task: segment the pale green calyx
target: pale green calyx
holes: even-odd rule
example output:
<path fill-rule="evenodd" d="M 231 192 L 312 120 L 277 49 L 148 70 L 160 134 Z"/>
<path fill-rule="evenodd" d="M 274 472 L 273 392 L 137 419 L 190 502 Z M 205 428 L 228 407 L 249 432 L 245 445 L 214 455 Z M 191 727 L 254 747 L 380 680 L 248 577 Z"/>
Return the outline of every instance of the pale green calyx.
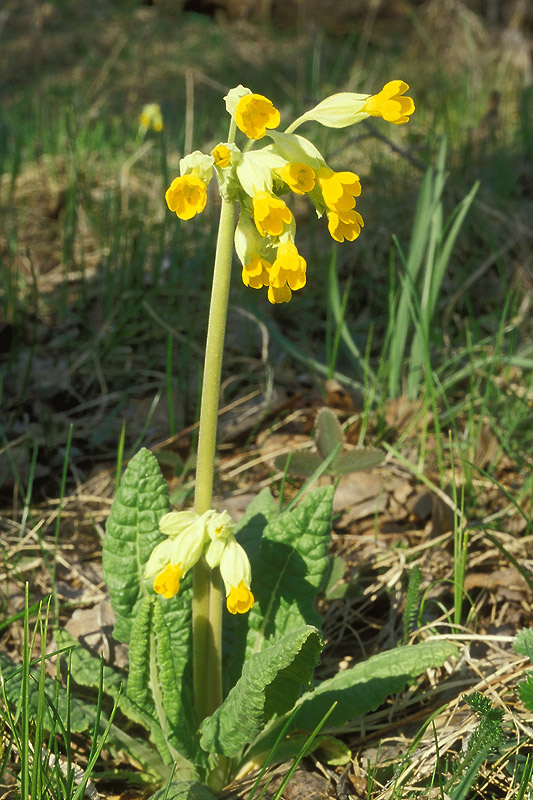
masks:
<path fill-rule="evenodd" d="M 205 154 L 197 150 L 181 159 L 180 162 L 180 176 L 192 174 L 196 175 L 203 181 L 205 185 L 208 185 L 212 176 L 212 170 L 214 163 L 214 159 L 212 155 Z"/>
<path fill-rule="evenodd" d="M 239 85 L 231 89 L 224 98 L 227 112 L 233 117 L 234 117 L 239 100 L 245 95 L 252 94 L 251 90 L 240 84 Z"/>
<path fill-rule="evenodd" d="M 271 146 L 267 146 L 260 150 L 243 153 L 242 157 L 236 168 L 237 177 L 245 193 L 252 197 L 259 191 L 272 191 L 272 176 L 273 170 L 281 168 L 288 162 L 280 155 L 274 152 Z"/>
<path fill-rule="evenodd" d="M 369 95 L 349 92 L 341 92 L 328 97 L 294 121 L 287 129 L 287 133 L 292 132 L 304 122 L 309 121 L 315 121 L 327 127 L 336 128 L 341 128 L 349 126 L 361 121 L 370 115 L 362 110 Z"/>

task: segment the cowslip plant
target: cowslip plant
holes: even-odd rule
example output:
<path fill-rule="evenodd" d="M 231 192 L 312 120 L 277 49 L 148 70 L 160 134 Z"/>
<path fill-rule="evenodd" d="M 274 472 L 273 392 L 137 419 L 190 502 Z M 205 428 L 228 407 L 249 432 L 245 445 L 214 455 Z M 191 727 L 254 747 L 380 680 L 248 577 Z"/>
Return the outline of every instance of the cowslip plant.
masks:
<path fill-rule="evenodd" d="M 154 457 L 144 448 L 128 464 L 113 504 L 104 540 L 103 567 L 115 616 L 114 638 L 129 643 L 129 669 L 125 695 L 118 708 L 146 728 L 160 759 L 159 781 L 163 787 L 153 797 L 207 797 L 217 793 L 236 776 L 263 763 L 274 746 L 277 759 L 293 757 L 302 749 L 302 735 L 311 734 L 325 717 L 333 728 L 374 708 L 428 668 L 442 663 L 456 651 L 452 645 L 437 640 L 384 652 L 315 686 L 311 678 L 322 648 L 316 598 L 327 580 L 333 487 L 322 487 L 305 493 L 299 505 L 278 514 L 272 495 L 266 490 L 254 500 L 237 526 L 226 512 L 211 509 L 219 391 L 233 248 L 241 261 L 243 284 L 254 289 L 266 288 L 270 303 L 290 302 L 293 293 L 305 287 L 307 266 L 295 243 L 296 223 L 284 196 L 307 195 L 321 218 L 324 214 L 333 240 L 353 242 L 364 224 L 355 204 L 361 192 L 359 177 L 351 171 L 335 172 L 310 140 L 294 132 L 306 121 L 340 129 L 374 115 L 396 124 L 406 123 L 414 110 L 406 82 L 392 80 L 376 95 L 341 93 L 327 98 L 279 133 L 280 113 L 269 99 L 239 85 L 224 98 L 230 118 L 228 138 L 207 154 L 197 150 L 181 159 L 180 172 L 166 192 L 167 207 L 183 220 L 191 219 L 206 207 L 208 182 L 216 175 L 221 201 L 202 389 L 194 509 L 171 511 L 167 487 Z M 247 137 L 242 148 L 236 142 L 237 130 Z M 326 743 L 319 735 L 314 744 Z"/>

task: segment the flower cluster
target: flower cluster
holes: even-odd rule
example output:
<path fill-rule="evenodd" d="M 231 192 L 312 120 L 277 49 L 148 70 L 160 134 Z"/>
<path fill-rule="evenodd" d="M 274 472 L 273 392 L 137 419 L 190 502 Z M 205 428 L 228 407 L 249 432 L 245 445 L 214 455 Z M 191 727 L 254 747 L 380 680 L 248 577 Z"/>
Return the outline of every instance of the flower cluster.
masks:
<path fill-rule="evenodd" d="M 377 95 L 358 94 L 345 92 L 330 96 L 292 123 L 283 134 L 274 130 L 280 125 L 280 114 L 269 99 L 240 85 L 229 92 L 225 99 L 226 108 L 232 119 L 230 138 L 236 127 L 251 140 L 242 151 L 232 141 L 218 144 L 209 155 L 196 151 L 180 160 L 180 176 L 174 179 L 165 196 L 169 208 L 181 219 L 191 219 L 206 206 L 207 188 L 214 170 L 218 179 L 221 195 L 227 200 L 240 203 L 240 214 L 235 233 L 235 248 L 242 265 L 242 280 L 245 285 L 257 289 L 267 286 L 269 302 L 274 303 L 289 302 L 293 292 L 305 286 L 307 264 L 295 245 L 295 218 L 282 196 L 293 194 L 308 196 L 320 217 L 326 214 L 330 236 L 337 242 L 354 241 L 359 235 L 364 222 L 355 205 L 361 191 L 359 176 L 350 171 L 334 172 L 311 141 L 293 132 L 305 121 L 316 121 L 328 127 L 341 128 L 357 123 L 371 116 L 377 116 L 395 124 L 406 124 L 415 107 L 411 98 L 405 96 L 408 86 L 404 81 L 390 81 Z M 253 142 L 266 137 L 271 141 L 260 149 L 252 149 Z"/>
<path fill-rule="evenodd" d="M 232 613 L 246 613 L 254 605 L 254 597 L 250 590 L 251 570 L 248 558 L 243 548 L 236 540 L 234 534 L 234 523 L 227 512 L 218 513 L 211 509 L 200 516 L 193 511 L 169 512 L 162 517 L 159 524 L 160 529 L 168 538 L 156 546 L 152 552 L 145 568 L 145 579 L 153 579 L 153 591 L 169 599 L 178 593 L 181 579 L 203 556 L 211 568 L 219 567 L 225 587 L 227 608 Z"/>
<path fill-rule="evenodd" d="M 162 113 L 159 104 L 154 103 L 144 105 L 139 118 L 140 130 L 144 133 L 150 128 L 159 133 L 163 130 L 164 127 Z"/>

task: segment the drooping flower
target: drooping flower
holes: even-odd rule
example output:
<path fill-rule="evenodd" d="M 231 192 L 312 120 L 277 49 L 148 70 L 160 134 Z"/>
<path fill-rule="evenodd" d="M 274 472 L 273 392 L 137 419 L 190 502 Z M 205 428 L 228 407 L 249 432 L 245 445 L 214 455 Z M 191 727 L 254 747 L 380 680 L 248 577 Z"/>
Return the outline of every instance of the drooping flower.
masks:
<path fill-rule="evenodd" d="M 206 526 L 210 516 L 215 512 L 209 511 L 202 516 L 190 511 L 170 512 L 162 517 L 159 523 L 160 529 L 168 538 L 156 545 L 150 556 L 146 565 L 144 575 L 145 579 L 154 578 L 153 586 L 155 591 L 167 598 L 174 596 L 179 590 L 180 581 L 201 557 L 206 544 L 209 540 L 209 535 Z"/>
<path fill-rule="evenodd" d="M 356 203 L 355 198 L 361 194 L 361 187 L 359 177 L 350 171 L 336 172 L 327 167 L 319 171 L 317 178 L 321 189 L 325 205 L 329 209 L 338 213 L 344 213 L 354 208 Z"/>
<path fill-rule="evenodd" d="M 396 124 L 406 124 L 409 120 L 409 116 L 415 111 L 415 104 L 411 98 L 403 96 L 409 88 L 408 84 L 400 80 L 394 80 L 387 83 L 379 93 L 368 98 L 364 104 L 363 111 L 372 116 L 382 117 L 386 121 Z"/>
<path fill-rule="evenodd" d="M 151 128 L 157 132 L 161 132 L 164 127 L 160 105 L 156 103 L 144 104 L 139 119 L 141 130 L 144 132 Z"/>
<path fill-rule="evenodd" d="M 188 220 L 204 210 L 207 199 L 207 189 L 206 185 L 201 178 L 193 174 L 188 174 L 174 179 L 166 192 L 165 197 L 168 206 L 171 211 L 175 212 L 178 217 L 183 220 Z"/>
<path fill-rule="evenodd" d="M 353 241 L 359 236 L 361 229 L 364 225 L 362 216 L 356 210 L 351 210 L 340 213 L 339 212 L 327 210 L 328 225 L 328 229 L 331 235 L 334 240 L 342 243 L 345 239 L 349 241 Z"/>
<path fill-rule="evenodd" d="M 216 542 L 211 544 L 206 553 L 206 560 L 210 567 L 219 566 L 221 575 L 225 586 L 227 607 L 231 614 L 246 613 L 254 605 L 254 597 L 250 589 L 251 581 L 251 567 L 246 553 L 232 534 L 225 540 L 223 548 L 215 547 Z"/>
<path fill-rule="evenodd" d="M 280 243 L 278 247 L 276 258 L 270 271 L 269 280 L 270 287 L 274 290 L 279 289 L 283 289 L 286 285 L 291 290 L 297 290 L 303 288 L 306 283 L 306 264 L 305 260 L 299 253 L 296 246 L 292 241 L 288 240 Z M 270 302 L 285 302 L 276 298 L 276 293 L 269 290 L 269 298 Z M 286 296 L 286 292 L 282 296 Z"/>
<path fill-rule="evenodd" d="M 165 568 L 154 580 L 153 586 L 156 593 L 161 594 L 164 598 L 169 599 L 176 595 L 179 591 L 180 581 L 183 575 L 180 565 L 174 565 L 169 563 Z"/>
<path fill-rule="evenodd" d="M 270 235 L 273 236 L 281 236 L 285 225 L 290 223 L 292 219 L 291 212 L 284 202 L 284 201 L 265 191 L 260 191 L 255 194 L 253 198 L 253 209 L 254 219 L 257 229 L 262 236 Z"/>
<path fill-rule="evenodd" d="M 234 116 L 237 127 L 249 138 L 257 140 L 262 138 L 265 134 L 267 128 L 273 129 L 279 126 L 280 122 L 280 113 L 269 99 L 259 94 L 245 94 L 239 99 Z"/>
<path fill-rule="evenodd" d="M 265 259 L 259 255 L 253 255 L 249 262 L 243 265 L 242 270 L 242 280 L 245 286 L 258 289 L 269 285 L 269 279 L 271 264 Z"/>

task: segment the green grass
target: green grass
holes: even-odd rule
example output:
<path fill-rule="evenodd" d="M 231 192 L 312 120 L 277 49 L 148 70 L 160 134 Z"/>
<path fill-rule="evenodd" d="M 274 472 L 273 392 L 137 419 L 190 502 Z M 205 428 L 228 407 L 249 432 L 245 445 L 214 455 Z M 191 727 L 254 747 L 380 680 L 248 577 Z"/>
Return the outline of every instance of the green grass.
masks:
<path fill-rule="evenodd" d="M 121 464 L 143 444 L 152 446 L 196 423 L 217 214 L 214 193 L 201 217 L 182 224 L 164 207 L 164 189 L 177 172 L 185 141 L 208 152 L 227 132 L 222 96 L 240 81 L 273 99 L 287 123 L 332 91 L 376 91 L 390 77 L 408 80 L 418 109 L 409 124 L 393 130 L 375 122 L 336 132 L 308 124 L 301 130 L 323 150 L 334 168 L 355 170 L 361 177 L 364 230 L 355 245 L 332 246 L 325 225 L 310 213 L 298 220 L 298 243 L 308 262 L 308 286 L 286 306 L 270 307 L 263 294 L 243 287 L 236 268 L 230 302 L 247 313 L 231 315 L 224 369 L 226 403 L 245 395 L 271 376 L 293 388 L 304 371 L 325 396 L 324 381 L 335 377 L 362 402 L 352 417 L 361 444 L 383 446 L 405 460 L 414 476 L 436 491 L 449 491 L 465 518 L 493 535 L 512 519 L 523 518 L 523 533 L 530 533 L 533 357 L 527 260 L 531 250 L 533 122 L 530 88 L 523 88 L 520 76 L 485 55 L 483 77 L 471 69 L 481 58 L 474 30 L 471 52 L 455 44 L 462 68 L 457 73 L 452 41 L 440 40 L 426 19 L 411 12 L 393 27 L 379 18 L 373 36 L 361 36 L 357 27 L 343 38 L 261 26 L 224 26 L 196 15 L 179 15 L 169 7 L 139 8 L 130 3 L 80 4 L 60 0 L 47 4 L 43 25 L 32 32 L 12 13 L 0 34 L 0 45 L 17 71 L 0 71 L 3 116 L 0 122 L 0 468 L 1 524 L 21 539 L 41 524 L 48 499 L 59 496 L 59 504 L 89 479 L 94 466 Z M 21 791 L 28 796 L 80 797 L 73 780 L 71 733 L 66 719 L 44 728 L 44 650 L 40 651 L 37 688 L 40 705 L 36 719 L 4 702 L 1 715 L 9 743 L 0 762 L 4 772 L 15 748 L 22 758 Z M 456 517 L 454 599 L 449 621 L 458 629 L 468 615 L 464 586 L 471 541 Z M 57 548 L 77 527 L 64 512 L 42 527 L 50 589 L 55 590 Z M 165 119 L 164 134 L 139 137 L 138 118 L 143 102 L 160 101 Z M 30 746 L 67 758 L 67 778 L 29 758 Z M 186 475 L 195 450 L 193 434 L 168 458 Z M 22 657 L 25 692 L 30 690 L 30 613 L 25 616 Z M 407 396 L 411 409 L 399 425 L 390 421 L 391 399 Z M 492 127 L 484 120 L 493 89 L 501 93 L 499 116 Z M 530 761 L 512 779 L 524 798 Z M 25 582 L 17 560 L 7 566 L 6 581 Z M 95 733 L 88 762 L 93 769 L 101 738 Z M 102 520 L 83 519 L 83 526 L 98 534 Z M 458 799 L 470 791 L 470 777 L 455 791 Z M 500 498 L 492 507 L 485 498 L 487 486 Z M 39 615 L 38 631 L 46 640 L 48 622 Z M 66 616 L 55 595 L 52 617 Z M 262 330 L 268 341 L 267 361 L 262 362 Z M 515 557 L 497 544 L 506 564 Z"/>

